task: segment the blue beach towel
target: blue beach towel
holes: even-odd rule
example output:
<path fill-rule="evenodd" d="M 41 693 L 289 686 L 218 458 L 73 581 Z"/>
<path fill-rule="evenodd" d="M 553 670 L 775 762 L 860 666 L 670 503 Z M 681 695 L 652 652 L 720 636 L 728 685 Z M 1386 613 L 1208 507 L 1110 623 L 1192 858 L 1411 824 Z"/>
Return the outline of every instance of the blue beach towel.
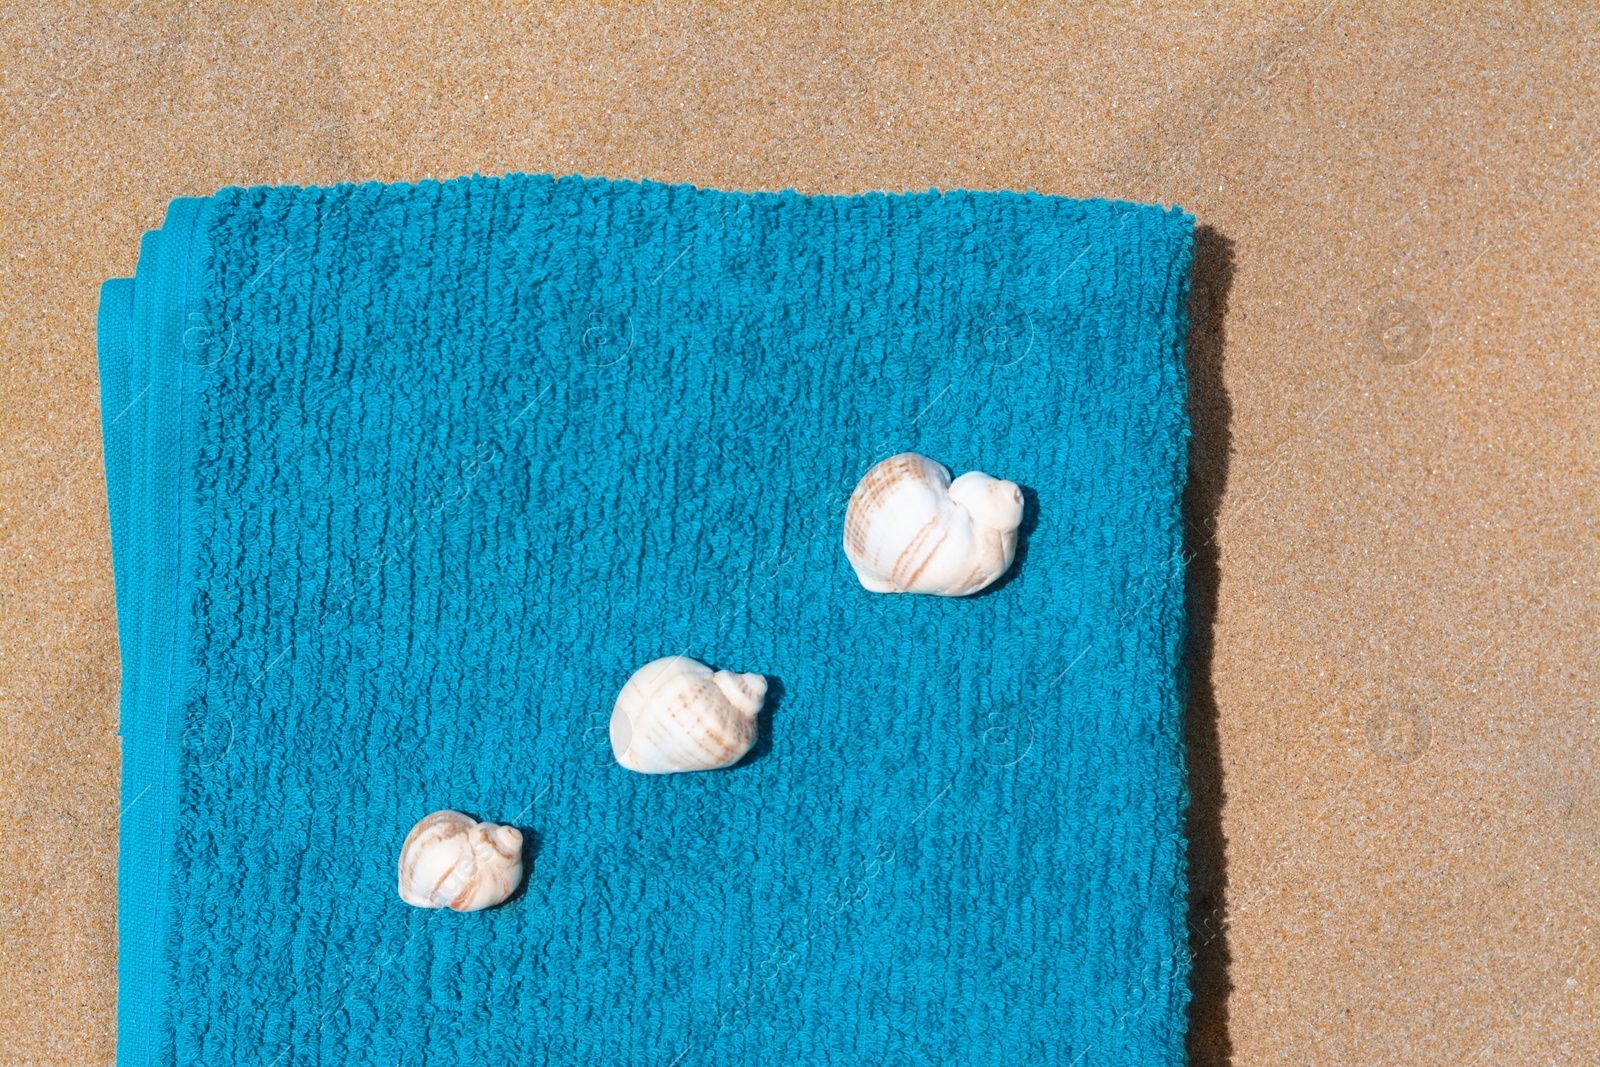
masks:
<path fill-rule="evenodd" d="M 1186 1000 L 1181 515 L 1187 432 L 1182 354 L 1193 219 L 1177 210 L 1016 194 L 743 195 L 656 184 L 519 176 L 404 185 L 234 189 L 172 204 L 162 229 L 145 236 L 135 278 L 105 283 L 99 318 L 105 445 L 123 668 L 119 1064 L 156 1064 L 1173 1064 L 1183 1062 Z M 1028 499 L 1022 552 L 1006 580 L 971 599 L 872 595 L 858 585 L 840 546 L 845 500 L 872 463 L 902 450 L 1020 482 Z M 606 727 L 618 688 L 646 660 L 677 653 L 773 680 L 757 749 L 731 770 L 648 778 L 615 765 Z M 397 849 L 415 820 L 440 807 L 522 827 L 528 843 L 525 886 L 502 908 L 466 915 L 407 907 L 396 894 Z"/>

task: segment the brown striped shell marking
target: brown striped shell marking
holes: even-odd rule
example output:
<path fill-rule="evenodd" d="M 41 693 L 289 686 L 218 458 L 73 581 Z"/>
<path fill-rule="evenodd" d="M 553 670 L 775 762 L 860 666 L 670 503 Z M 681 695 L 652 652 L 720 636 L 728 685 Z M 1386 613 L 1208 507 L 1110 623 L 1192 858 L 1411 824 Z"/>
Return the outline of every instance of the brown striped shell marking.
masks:
<path fill-rule="evenodd" d="M 946 467 L 916 453 L 903 453 L 879 462 L 860 480 L 851 497 L 845 518 L 844 551 L 862 585 L 871 592 L 962 596 L 980 591 L 1001 577 L 1014 561 L 1017 529 L 1021 522 L 1024 503 L 1018 485 L 978 472 L 968 472 L 952 481 Z"/>
<path fill-rule="evenodd" d="M 414 826 L 403 844 L 399 862 L 398 893 L 406 903 L 425 908 L 448 908 L 462 913 L 490 908 L 504 901 L 522 881 L 522 834 L 513 827 L 477 821 L 455 810 L 440 810 L 425 817 Z"/>
<path fill-rule="evenodd" d="M 615 705 L 610 724 L 610 738 L 618 762 L 625 768 L 648 775 L 716 769 L 732 765 L 747 753 L 756 740 L 757 715 L 768 691 L 764 675 L 716 671 L 688 657 L 672 656 L 655 660 L 638 669 L 623 686 Z"/>

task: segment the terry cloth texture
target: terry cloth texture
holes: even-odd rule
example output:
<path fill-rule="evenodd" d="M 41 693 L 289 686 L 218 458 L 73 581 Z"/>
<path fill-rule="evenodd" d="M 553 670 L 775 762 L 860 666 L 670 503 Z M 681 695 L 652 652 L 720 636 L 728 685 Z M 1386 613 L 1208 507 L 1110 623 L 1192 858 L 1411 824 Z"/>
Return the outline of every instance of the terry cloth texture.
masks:
<path fill-rule="evenodd" d="M 651 184 L 521 176 L 406 185 L 234 189 L 172 205 L 163 228 L 146 236 L 135 279 L 106 282 L 98 324 L 123 677 L 120 1064 L 1181 1064 L 1186 1000 L 1181 515 L 1187 432 L 1182 352 L 1193 219 L 1178 210 L 1017 194 L 743 195 Z M 995 589 L 967 599 L 870 595 L 857 584 L 840 546 L 845 500 L 873 462 L 902 450 L 1019 481 L 1029 504 L 1017 566 Z M 675 652 L 773 680 L 758 747 L 734 770 L 650 778 L 615 765 L 607 735 L 617 690 L 644 661 Z M 447 806 L 524 829 L 526 886 L 502 908 L 471 915 L 411 909 L 396 896 L 396 852 L 416 819 Z"/>

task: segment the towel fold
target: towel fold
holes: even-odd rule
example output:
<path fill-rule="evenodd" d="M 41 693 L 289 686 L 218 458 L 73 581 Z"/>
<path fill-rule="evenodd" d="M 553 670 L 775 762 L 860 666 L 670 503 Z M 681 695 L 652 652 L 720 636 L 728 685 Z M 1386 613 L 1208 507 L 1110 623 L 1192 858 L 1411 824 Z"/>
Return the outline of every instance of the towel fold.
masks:
<path fill-rule="evenodd" d="M 1193 219 L 1178 210 L 1020 194 L 745 195 L 647 183 L 517 176 L 407 185 L 235 189 L 172 204 L 162 229 L 145 236 L 135 279 L 105 282 L 99 320 L 105 447 L 123 667 L 119 1058 L 121 1064 L 852 1064 L 1183 1063 L 1186 1000 L 1181 515 L 1187 433 L 1182 352 Z M 1001 584 L 970 599 L 873 595 L 859 586 L 840 546 L 845 500 L 868 467 L 901 450 L 1021 483 L 1028 504 L 1017 564 Z M 638 665 L 675 653 L 770 679 L 757 748 L 732 770 L 644 777 L 615 765 L 606 728 L 617 690 Z M 441 807 L 520 827 L 527 842 L 525 886 L 502 907 L 470 915 L 413 909 L 396 895 L 397 851 L 414 821 Z"/>

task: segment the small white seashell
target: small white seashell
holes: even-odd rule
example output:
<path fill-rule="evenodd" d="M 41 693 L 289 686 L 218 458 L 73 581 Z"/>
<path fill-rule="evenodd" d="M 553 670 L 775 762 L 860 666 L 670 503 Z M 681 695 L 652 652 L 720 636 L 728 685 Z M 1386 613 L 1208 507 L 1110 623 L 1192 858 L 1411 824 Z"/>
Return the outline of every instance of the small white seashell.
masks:
<path fill-rule="evenodd" d="M 947 468 L 916 453 L 902 453 L 878 463 L 862 478 L 852 494 L 845 519 L 844 549 L 862 585 L 871 592 L 959 596 L 975 593 L 997 580 L 1012 565 L 1023 511 L 1022 493 L 1016 484 L 973 471 L 951 481 Z"/>
<path fill-rule="evenodd" d="M 478 821 L 453 810 L 442 810 L 426 816 L 413 827 L 403 844 L 399 864 L 399 894 L 406 903 L 425 908 L 450 908 L 460 913 L 481 910 L 501 903 L 516 889 L 522 878 L 522 834 L 513 827 Z"/>
<path fill-rule="evenodd" d="M 617 698 L 610 724 L 610 735 L 616 759 L 624 767 L 647 775 L 724 768 L 738 761 L 755 744 L 757 716 L 768 689 L 765 676 L 716 671 L 688 657 L 672 656 L 655 660 L 634 672 Z"/>

